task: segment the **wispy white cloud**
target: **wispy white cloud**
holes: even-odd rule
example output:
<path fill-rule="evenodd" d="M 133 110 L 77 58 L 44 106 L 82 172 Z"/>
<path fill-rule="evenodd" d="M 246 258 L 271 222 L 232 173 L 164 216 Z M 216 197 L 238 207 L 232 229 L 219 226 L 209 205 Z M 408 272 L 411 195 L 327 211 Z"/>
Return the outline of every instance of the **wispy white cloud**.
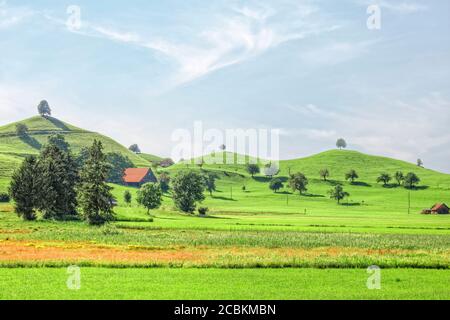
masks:
<path fill-rule="evenodd" d="M 298 40 L 313 35 L 335 30 L 338 26 L 334 25 L 325 26 L 318 22 L 314 15 L 319 10 L 311 5 L 297 4 L 288 11 L 290 16 L 295 15 L 292 19 L 283 18 L 286 14 L 286 8 L 278 9 L 267 6 L 247 7 L 234 7 L 226 14 L 222 14 L 205 29 L 193 34 L 190 38 L 183 41 L 166 37 L 159 37 L 147 38 L 135 32 L 119 31 L 111 27 L 100 26 L 84 20 L 80 30 L 68 30 L 79 34 L 102 38 L 146 48 L 164 55 L 176 64 L 176 72 L 172 76 L 172 81 L 177 85 L 189 82 L 198 79 L 218 70 L 243 62 L 262 54 L 267 51 L 289 41 Z M 63 21 L 49 17 L 47 18 L 62 24 L 66 23 Z"/>
<path fill-rule="evenodd" d="M 35 13 L 34 11 L 26 7 L 12 7 L 8 5 L 6 1 L 0 1 L 0 30 L 9 28 L 17 25 L 34 15 Z"/>

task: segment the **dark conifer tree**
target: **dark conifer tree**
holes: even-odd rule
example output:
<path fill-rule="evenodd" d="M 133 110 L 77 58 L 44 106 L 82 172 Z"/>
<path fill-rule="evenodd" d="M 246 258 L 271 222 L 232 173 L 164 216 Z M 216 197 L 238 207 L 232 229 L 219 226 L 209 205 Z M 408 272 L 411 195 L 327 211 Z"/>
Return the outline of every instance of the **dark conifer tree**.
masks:
<path fill-rule="evenodd" d="M 112 188 L 106 182 L 111 166 L 107 162 L 106 155 L 102 152 L 103 148 L 100 141 L 94 140 L 93 144 L 89 149 L 89 156 L 80 174 L 81 180 L 78 189 L 78 198 L 84 219 L 93 225 L 101 225 L 114 219 L 114 215 L 112 207 L 113 197 L 111 193 Z"/>

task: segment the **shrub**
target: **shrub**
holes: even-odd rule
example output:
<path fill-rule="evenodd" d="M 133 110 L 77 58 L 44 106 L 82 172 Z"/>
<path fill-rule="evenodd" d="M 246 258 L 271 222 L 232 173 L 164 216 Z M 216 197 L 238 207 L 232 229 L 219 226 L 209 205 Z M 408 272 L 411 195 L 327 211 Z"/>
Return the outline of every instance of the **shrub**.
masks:
<path fill-rule="evenodd" d="M 4 202 L 5 203 L 10 202 L 10 198 L 9 194 L 5 193 L 0 193 L 0 202 Z"/>
<path fill-rule="evenodd" d="M 198 210 L 199 215 L 201 216 L 205 216 L 209 210 L 209 208 L 205 207 L 199 207 Z"/>

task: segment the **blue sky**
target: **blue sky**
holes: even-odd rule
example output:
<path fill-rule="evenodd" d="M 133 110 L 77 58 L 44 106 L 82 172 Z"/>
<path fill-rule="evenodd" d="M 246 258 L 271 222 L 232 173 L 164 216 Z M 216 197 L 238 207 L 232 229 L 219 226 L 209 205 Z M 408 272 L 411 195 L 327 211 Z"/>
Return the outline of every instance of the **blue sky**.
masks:
<path fill-rule="evenodd" d="M 332 148 L 337 138 L 345 137 L 351 149 L 415 162 L 417 158 L 423 158 L 425 166 L 450 173 L 450 2 L 446 0 L 353 0 L 331 1 L 320 0 L 234 1 L 73 1 L 40 1 L 0 0 L 0 125 L 34 115 L 39 100 L 49 100 L 56 117 L 78 126 L 109 135 L 125 145 L 137 142 L 145 152 L 170 156 L 173 146 L 170 133 L 179 128 L 191 129 L 195 120 L 203 121 L 205 128 L 272 128 L 281 130 L 281 159 L 304 156 Z M 367 29 L 367 6 L 376 3 L 381 7 L 381 30 Z M 81 29 L 67 29 L 67 9 L 72 4 L 81 8 Z"/>

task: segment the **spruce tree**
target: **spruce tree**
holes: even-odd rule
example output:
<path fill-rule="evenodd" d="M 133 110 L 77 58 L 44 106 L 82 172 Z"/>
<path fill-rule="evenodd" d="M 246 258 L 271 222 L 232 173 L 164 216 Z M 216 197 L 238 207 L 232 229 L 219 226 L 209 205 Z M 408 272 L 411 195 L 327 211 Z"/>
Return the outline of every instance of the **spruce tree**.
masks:
<path fill-rule="evenodd" d="M 114 219 L 114 214 L 112 208 L 112 203 L 113 197 L 111 193 L 112 187 L 108 186 L 106 182 L 110 168 L 110 166 L 107 162 L 102 145 L 100 141 L 94 140 L 93 144 L 89 149 L 89 156 L 80 174 L 81 180 L 78 190 L 78 198 L 84 219 L 92 225 L 101 225 Z"/>
<path fill-rule="evenodd" d="M 63 219 L 67 217 L 76 215 L 77 199 L 75 187 L 79 180 L 77 164 L 69 149 L 61 146 L 59 143 L 55 143 L 51 138 L 48 144 L 42 150 L 37 163 L 37 169 L 36 182 L 39 187 L 36 191 L 37 199 L 36 204 L 37 208 L 43 213 L 43 217 L 47 219 Z M 61 139 L 65 143 L 64 138 Z"/>
<path fill-rule="evenodd" d="M 9 192 L 15 203 L 15 212 L 25 220 L 35 220 L 36 217 L 34 209 L 35 203 L 35 180 L 36 158 L 33 156 L 28 156 L 23 162 L 19 169 L 14 172 L 10 183 Z"/>

